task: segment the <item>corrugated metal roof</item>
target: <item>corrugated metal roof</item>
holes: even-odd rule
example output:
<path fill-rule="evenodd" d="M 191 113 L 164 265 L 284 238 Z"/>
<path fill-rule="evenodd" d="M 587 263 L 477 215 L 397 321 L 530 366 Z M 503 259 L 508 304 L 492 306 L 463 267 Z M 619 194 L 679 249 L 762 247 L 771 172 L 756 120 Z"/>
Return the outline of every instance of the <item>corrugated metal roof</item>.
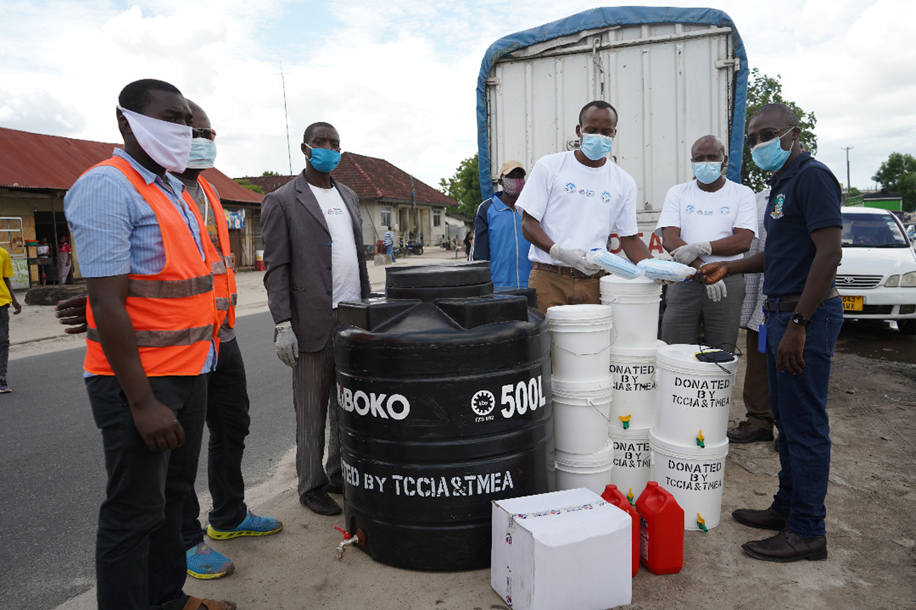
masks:
<path fill-rule="evenodd" d="M 410 193 L 410 174 L 383 159 L 347 152 L 343 152 L 339 166 L 330 174 L 338 181 L 354 190 L 360 199 L 386 199 L 410 203 L 411 198 Z M 414 177 L 415 201 L 420 204 L 452 207 L 459 203 Z M 296 178 L 288 176 L 277 176 L 245 177 L 253 184 L 259 186 L 268 194 Z"/>
<path fill-rule="evenodd" d="M 94 165 L 110 157 L 113 149 L 122 145 L 38 134 L 0 127 L 0 186 L 12 188 L 62 190 L 68 190 L 82 173 Z M 215 168 L 203 171 L 203 176 L 215 186 L 223 201 L 254 204 L 260 203 L 262 195 L 246 189 Z"/>

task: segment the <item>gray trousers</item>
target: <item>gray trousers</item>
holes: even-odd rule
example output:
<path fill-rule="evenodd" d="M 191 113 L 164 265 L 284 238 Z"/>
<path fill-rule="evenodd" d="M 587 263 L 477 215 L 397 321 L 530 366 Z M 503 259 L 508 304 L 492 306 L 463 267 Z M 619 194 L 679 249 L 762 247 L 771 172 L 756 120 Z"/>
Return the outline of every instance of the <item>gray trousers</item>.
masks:
<path fill-rule="evenodd" d="M 308 492 L 327 484 L 342 485 L 338 423 L 339 410 L 335 388 L 335 368 L 332 342 L 330 338 L 324 348 L 316 352 L 300 352 L 293 373 L 293 397 L 296 416 L 296 431 L 297 445 L 296 466 L 298 478 L 298 493 L 301 500 Z M 328 454 L 326 465 L 322 469 L 322 459 L 324 455 L 326 421 L 329 427 Z"/>
<path fill-rule="evenodd" d="M 741 307 L 745 296 L 745 286 L 743 275 L 737 274 L 725 278 L 727 296 L 716 303 L 708 298 L 705 284 L 694 281 L 690 281 L 667 286 L 666 306 L 662 323 L 662 340 L 669 344 L 697 344 L 701 319 L 704 327 L 704 344 L 713 347 L 735 352 L 740 320 Z"/>

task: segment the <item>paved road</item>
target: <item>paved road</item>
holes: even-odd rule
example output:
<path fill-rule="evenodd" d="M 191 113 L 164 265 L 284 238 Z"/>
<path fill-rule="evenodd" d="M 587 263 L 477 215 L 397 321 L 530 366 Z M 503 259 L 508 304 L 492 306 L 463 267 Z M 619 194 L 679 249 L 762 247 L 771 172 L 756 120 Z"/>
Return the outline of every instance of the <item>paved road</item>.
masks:
<path fill-rule="evenodd" d="M 94 539 L 98 507 L 104 496 L 105 475 L 100 435 L 93 422 L 81 373 L 83 348 L 12 360 L 9 373 L 15 392 L 0 397 L 0 597 L 0 608 L 7 610 L 44 609 L 53 608 L 94 585 Z M 238 318 L 239 341 L 246 364 L 252 413 L 252 429 L 248 440 L 244 468 L 247 485 L 252 486 L 269 478 L 280 457 L 295 443 L 289 370 L 278 361 L 272 343 L 272 322 L 267 312 Z M 200 464 L 197 490 L 206 491 L 206 462 Z"/>

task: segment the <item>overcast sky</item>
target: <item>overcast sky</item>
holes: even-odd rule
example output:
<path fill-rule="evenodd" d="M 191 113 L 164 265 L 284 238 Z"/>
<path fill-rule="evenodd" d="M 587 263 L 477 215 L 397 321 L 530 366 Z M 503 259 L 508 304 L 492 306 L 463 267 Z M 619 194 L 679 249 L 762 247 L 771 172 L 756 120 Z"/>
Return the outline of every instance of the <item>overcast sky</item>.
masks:
<path fill-rule="evenodd" d="M 0 5 L 0 126 L 47 134 L 119 142 L 114 113 L 118 93 L 126 83 L 141 78 L 157 78 L 171 82 L 206 109 L 219 136 L 217 166 L 230 176 L 259 175 L 266 170 L 289 173 L 280 65 L 285 75 L 294 173 L 304 164 L 298 146 L 305 125 L 328 120 L 340 129 L 343 150 L 384 158 L 432 185 L 453 172 L 460 161 L 476 153 L 475 90 L 481 58 L 489 45 L 502 36 L 600 5 L 593 0 L 494 0 L 480 3 L 457 0 L 195 0 L 122 1 L 118 0 L 3 0 Z M 816 116 L 820 158 L 846 183 L 845 146 L 851 146 L 852 186 L 873 188 L 870 178 L 892 151 L 916 153 L 916 3 L 912 0 L 724 0 L 708 5 L 728 12 L 744 39 L 750 66 L 772 76 L 781 75 L 784 95 Z M 698 6 L 702 3 L 671 0 L 645 5 Z"/>

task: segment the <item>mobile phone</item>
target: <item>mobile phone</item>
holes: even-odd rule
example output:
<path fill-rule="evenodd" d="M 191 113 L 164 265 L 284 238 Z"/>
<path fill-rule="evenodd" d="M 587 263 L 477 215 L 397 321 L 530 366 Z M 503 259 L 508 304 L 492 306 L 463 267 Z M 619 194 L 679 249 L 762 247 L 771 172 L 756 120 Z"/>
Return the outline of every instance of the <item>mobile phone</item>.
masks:
<path fill-rule="evenodd" d="M 707 350 L 709 351 L 699 352 L 695 354 L 696 359 L 701 362 L 728 362 L 734 360 L 734 355 L 728 351 L 722 350 Z"/>

